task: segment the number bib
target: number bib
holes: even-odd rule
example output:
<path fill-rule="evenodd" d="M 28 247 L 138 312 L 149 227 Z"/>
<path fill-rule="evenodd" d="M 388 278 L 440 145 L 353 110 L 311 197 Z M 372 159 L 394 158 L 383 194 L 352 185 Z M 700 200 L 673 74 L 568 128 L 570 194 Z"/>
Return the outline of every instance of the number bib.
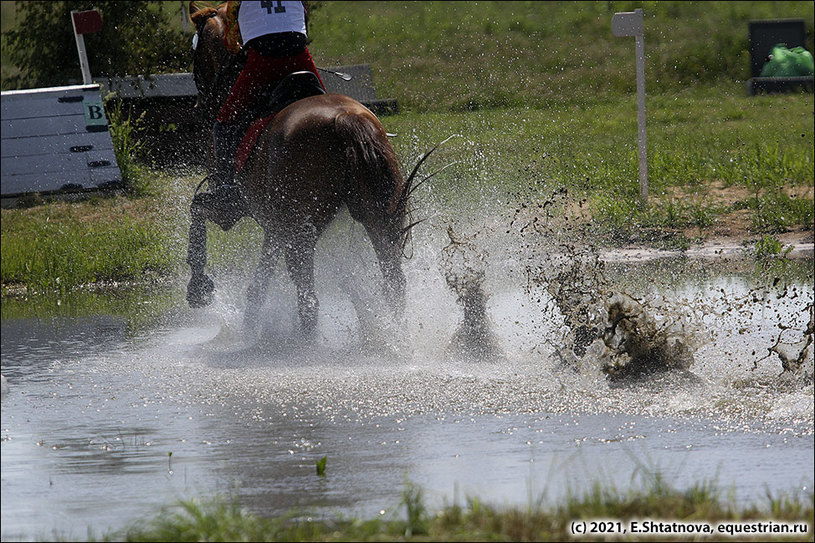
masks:
<path fill-rule="evenodd" d="M 254 38 L 268 34 L 294 31 L 306 35 L 305 16 L 305 9 L 300 1 L 263 1 L 242 1 L 238 14 L 238 22 L 243 43 L 247 43 Z"/>

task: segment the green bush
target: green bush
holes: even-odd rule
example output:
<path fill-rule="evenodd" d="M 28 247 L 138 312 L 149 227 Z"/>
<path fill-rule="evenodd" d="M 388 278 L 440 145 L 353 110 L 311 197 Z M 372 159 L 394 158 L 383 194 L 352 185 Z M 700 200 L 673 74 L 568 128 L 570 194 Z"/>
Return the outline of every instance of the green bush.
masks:
<path fill-rule="evenodd" d="M 7 61 L 19 71 L 12 73 L 3 70 L 2 90 L 59 86 L 82 81 L 70 12 L 76 10 L 98 9 L 104 22 L 101 31 L 84 36 L 90 69 L 93 76 L 117 76 L 185 71 L 189 63 L 189 36 L 170 22 L 175 16 L 180 20 L 181 3 L 98 0 L 92 3 L 77 1 L 15 2 L 15 26 L 3 35 L 4 66 Z M 165 12 L 165 8 L 178 11 L 171 13 Z"/>
<path fill-rule="evenodd" d="M 780 233 L 788 231 L 794 225 L 803 224 L 812 226 L 814 218 L 812 200 L 791 197 L 779 190 L 766 193 L 761 196 L 748 200 L 748 205 L 754 212 L 752 223 L 754 231 L 766 233 Z"/>
<path fill-rule="evenodd" d="M 105 107 L 109 120 L 109 128 L 115 155 L 125 189 L 130 194 L 134 196 L 147 196 L 150 192 L 149 175 L 144 166 L 139 163 L 145 156 L 145 148 L 144 141 L 139 139 L 137 135 L 140 124 L 144 117 L 145 111 L 137 118 L 133 119 L 131 111 L 124 112 L 121 100 L 114 99 L 112 94 L 105 99 Z"/>

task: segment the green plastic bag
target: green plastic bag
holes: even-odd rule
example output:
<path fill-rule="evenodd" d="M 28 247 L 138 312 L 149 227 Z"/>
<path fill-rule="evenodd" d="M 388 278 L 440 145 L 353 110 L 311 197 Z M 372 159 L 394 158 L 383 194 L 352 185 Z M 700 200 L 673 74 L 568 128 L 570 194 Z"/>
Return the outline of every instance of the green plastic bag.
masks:
<path fill-rule="evenodd" d="M 764 65 L 761 72 L 761 77 L 785 77 L 812 76 L 815 72 L 815 65 L 812 54 L 801 46 L 789 49 L 780 43 L 773 47 L 769 60 Z"/>

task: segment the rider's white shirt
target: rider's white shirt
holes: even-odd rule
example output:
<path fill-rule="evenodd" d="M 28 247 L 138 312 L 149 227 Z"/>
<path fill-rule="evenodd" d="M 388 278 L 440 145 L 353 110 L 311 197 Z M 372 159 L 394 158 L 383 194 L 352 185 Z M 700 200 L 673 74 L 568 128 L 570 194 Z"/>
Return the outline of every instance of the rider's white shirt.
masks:
<path fill-rule="evenodd" d="M 268 34 L 294 31 L 306 35 L 305 14 L 305 9 L 301 1 L 256 1 L 242 1 L 238 13 L 238 21 L 242 40 L 244 44 L 254 38 Z"/>

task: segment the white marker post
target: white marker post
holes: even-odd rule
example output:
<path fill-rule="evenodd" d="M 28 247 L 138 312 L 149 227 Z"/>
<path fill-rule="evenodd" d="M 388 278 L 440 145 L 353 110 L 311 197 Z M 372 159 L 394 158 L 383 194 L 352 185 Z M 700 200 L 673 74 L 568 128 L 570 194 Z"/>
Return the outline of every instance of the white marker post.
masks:
<path fill-rule="evenodd" d="M 71 14 L 72 23 L 76 41 L 84 85 L 90 85 L 92 82 L 85 46 L 83 34 L 96 32 L 102 29 L 102 21 L 99 12 L 95 10 L 79 11 L 73 10 Z"/>
<path fill-rule="evenodd" d="M 614 14 L 611 23 L 612 32 L 618 37 L 627 36 L 634 36 L 636 43 L 636 65 L 637 87 L 638 117 L 639 161 L 639 177 L 642 203 L 647 205 L 648 197 L 647 164 L 646 125 L 645 82 L 643 16 L 643 9 L 637 9 L 633 12 L 619 12 Z"/>

